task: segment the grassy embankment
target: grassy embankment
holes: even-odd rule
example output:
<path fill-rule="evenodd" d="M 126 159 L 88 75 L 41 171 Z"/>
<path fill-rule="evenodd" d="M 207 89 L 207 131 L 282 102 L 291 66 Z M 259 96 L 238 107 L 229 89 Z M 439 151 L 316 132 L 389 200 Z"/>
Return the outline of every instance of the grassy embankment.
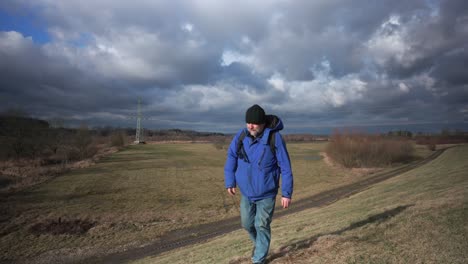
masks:
<path fill-rule="evenodd" d="M 43 184 L 19 193 L 0 197 L 0 207 L 2 215 L 0 225 L 0 242 L 1 260 L 6 261 L 32 260 L 48 262 L 53 261 L 77 259 L 105 252 L 119 251 L 152 241 L 165 232 L 180 228 L 214 221 L 238 215 L 238 196 L 234 199 L 226 195 L 223 180 L 223 167 L 225 159 L 225 150 L 220 150 L 209 144 L 158 144 L 131 146 L 102 160 L 93 166 L 72 171 Z M 328 189 L 354 181 L 367 176 L 328 166 L 319 156 L 319 152 L 323 151 L 325 144 L 288 144 L 295 175 L 295 200 L 301 199 Z"/>
<path fill-rule="evenodd" d="M 447 150 L 443 155 L 428 164 L 381 183 L 365 191 L 322 208 L 315 208 L 274 220 L 272 225 L 273 239 L 269 263 L 466 263 L 468 257 L 468 183 L 468 145 Z M 212 240 L 206 243 L 165 253 L 156 257 L 142 259 L 136 263 L 248 263 L 251 245 L 244 231 L 240 230 Z"/>

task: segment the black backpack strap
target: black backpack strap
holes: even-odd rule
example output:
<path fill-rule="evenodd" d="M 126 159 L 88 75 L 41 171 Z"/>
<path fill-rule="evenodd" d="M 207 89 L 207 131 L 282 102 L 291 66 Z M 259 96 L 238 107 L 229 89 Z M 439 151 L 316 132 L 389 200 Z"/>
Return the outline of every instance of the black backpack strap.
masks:
<path fill-rule="evenodd" d="M 243 130 L 240 135 L 238 139 L 237 144 L 236 153 L 239 159 L 243 159 L 244 161 L 249 162 L 248 158 L 245 152 L 245 150 L 243 146 L 243 141 L 246 136 L 246 134 L 244 130 Z"/>
<path fill-rule="evenodd" d="M 276 138 L 275 133 L 276 135 L 276 131 L 270 131 L 268 140 L 271 152 L 272 152 L 273 156 L 276 156 L 276 145 L 275 147 Z"/>
<path fill-rule="evenodd" d="M 274 129 L 280 121 L 279 117 L 278 117 L 275 115 L 266 115 L 266 127 L 272 129 Z M 269 135 L 268 142 L 270 146 L 270 149 L 273 155 L 276 156 L 276 149 L 275 145 L 276 137 L 277 130 L 272 130 L 274 131 L 270 131 Z"/>
<path fill-rule="evenodd" d="M 247 155 L 243 146 L 243 141 L 246 136 L 245 130 L 244 132 L 243 130 L 239 136 L 236 147 L 236 154 L 239 159 L 243 159 L 244 161 L 249 162 L 248 156 Z M 276 148 L 275 144 L 276 140 L 276 136 L 275 136 L 277 131 L 270 131 L 268 139 L 269 146 L 273 156 L 276 156 Z"/>

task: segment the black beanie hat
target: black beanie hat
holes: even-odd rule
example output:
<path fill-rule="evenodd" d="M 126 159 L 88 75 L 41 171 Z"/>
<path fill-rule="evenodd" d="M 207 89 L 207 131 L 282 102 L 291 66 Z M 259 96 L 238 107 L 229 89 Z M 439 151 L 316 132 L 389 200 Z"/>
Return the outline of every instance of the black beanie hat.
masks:
<path fill-rule="evenodd" d="M 259 105 L 256 104 L 247 109 L 246 114 L 246 123 L 255 124 L 262 124 L 266 123 L 266 117 L 264 109 L 259 106 Z"/>

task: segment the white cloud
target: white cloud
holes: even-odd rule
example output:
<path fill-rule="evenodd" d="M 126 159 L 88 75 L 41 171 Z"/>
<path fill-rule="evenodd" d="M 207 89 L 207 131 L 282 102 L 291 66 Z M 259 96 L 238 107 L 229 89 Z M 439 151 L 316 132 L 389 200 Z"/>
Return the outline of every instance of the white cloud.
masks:
<path fill-rule="evenodd" d="M 331 67 L 328 61 L 323 61 L 320 66 L 313 69 L 314 76 L 316 76 L 315 80 L 305 81 L 285 81 L 279 74 L 275 74 L 269 78 L 269 83 L 277 90 L 283 92 L 288 95 L 288 99 L 282 107 L 286 107 L 287 110 L 294 111 L 318 111 L 330 106 L 337 107 L 343 106 L 347 103 L 356 101 L 362 99 L 367 90 L 367 83 L 359 78 L 357 74 L 350 74 L 337 78 L 331 75 Z"/>
<path fill-rule="evenodd" d="M 241 40 L 242 44 L 247 45 L 251 44 L 251 39 L 247 36 L 243 35 Z"/>
<path fill-rule="evenodd" d="M 372 38 L 367 41 L 366 45 L 370 53 L 374 59 L 378 64 L 382 66 L 386 63 L 391 59 L 396 59 L 399 63 L 404 63 L 406 53 L 408 50 L 408 45 L 405 40 L 405 29 L 403 25 L 399 22 L 399 18 L 396 16 L 392 16 L 386 21 L 385 21 L 375 33 Z"/>
<path fill-rule="evenodd" d="M 331 80 L 328 84 L 324 93 L 325 97 L 335 107 L 339 107 L 351 102 L 358 100 L 363 98 L 364 93 L 366 92 L 367 83 L 359 79 L 355 74 L 351 74 L 339 79 Z"/>
<path fill-rule="evenodd" d="M 255 66 L 254 65 L 255 58 L 253 56 L 249 55 L 243 54 L 239 52 L 231 50 L 225 50 L 222 54 L 221 62 L 221 66 L 228 66 L 233 63 L 236 62 L 251 66 Z"/>
<path fill-rule="evenodd" d="M 281 74 L 276 73 L 268 79 L 268 83 L 274 88 L 279 91 L 284 92 L 286 91 L 285 82 L 284 78 L 280 75 Z"/>
<path fill-rule="evenodd" d="M 171 67 L 159 62 L 158 59 L 164 56 L 164 52 L 167 48 L 167 44 L 163 43 L 157 35 L 138 28 L 131 28 L 124 31 L 112 34 L 110 38 L 96 37 L 96 41 L 95 46 L 88 47 L 87 52 L 90 63 L 94 65 L 96 69 L 104 75 L 111 77 L 126 76 L 130 78 L 146 79 L 165 78 L 172 77 L 175 71 Z"/>
<path fill-rule="evenodd" d="M 239 85 L 221 81 L 212 85 L 187 85 L 182 87 L 178 90 L 173 90 L 169 91 L 162 101 L 155 103 L 159 107 L 163 106 L 169 109 L 182 109 L 192 114 L 199 112 L 214 111 L 224 112 L 224 111 L 240 113 L 245 110 L 243 107 L 249 105 L 260 102 L 267 102 L 268 94 L 263 93 L 259 93 L 252 87 Z"/>
<path fill-rule="evenodd" d="M 54 26 L 55 27 L 51 27 L 47 30 L 49 34 L 53 39 L 54 41 L 63 42 L 75 40 L 79 38 L 80 36 L 79 32 L 73 31 L 69 31 L 65 30 L 62 28 Z"/>
<path fill-rule="evenodd" d="M 405 83 L 401 82 L 400 82 L 398 86 L 400 91 L 404 93 L 408 93 L 410 90 L 410 89 Z"/>
<path fill-rule="evenodd" d="M 183 24 L 181 28 L 183 28 L 181 29 L 190 33 L 194 30 L 194 25 L 190 23 L 187 23 Z"/>
<path fill-rule="evenodd" d="M 4 32 L 0 31 L 0 51 L 7 52 L 10 54 L 15 53 L 21 52 L 24 49 L 33 47 L 33 41 L 31 37 L 24 37 L 21 33 L 14 31 Z"/>

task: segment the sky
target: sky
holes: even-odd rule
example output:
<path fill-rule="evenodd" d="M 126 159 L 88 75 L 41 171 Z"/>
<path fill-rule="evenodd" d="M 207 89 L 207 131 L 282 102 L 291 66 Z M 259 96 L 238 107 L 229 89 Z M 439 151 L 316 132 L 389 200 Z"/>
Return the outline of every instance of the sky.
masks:
<path fill-rule="evenodd" d="M 136 0 L 132 1 L 90 0 L 6 0 L 0 2 L 0 112 L 20 110 L 31 116 L 47 120 L 63 120 L 68 125 L 135 127 L 139 99 L 141 103 L 142 126 L 147 129 L 168 129 L 172 128 L 227 133 L 234 133 L 245 125 L 245 110 L 254 104 L 262 106 L 268 114 L 275 114 L 283 120 L 285 133 L 328 133 L 336 128 L 383 132 L 392 130 L 433 131 L 447 129 L 468 131 L 468 0 L 313 0 L 228 1 L 218 0 Z"/>

